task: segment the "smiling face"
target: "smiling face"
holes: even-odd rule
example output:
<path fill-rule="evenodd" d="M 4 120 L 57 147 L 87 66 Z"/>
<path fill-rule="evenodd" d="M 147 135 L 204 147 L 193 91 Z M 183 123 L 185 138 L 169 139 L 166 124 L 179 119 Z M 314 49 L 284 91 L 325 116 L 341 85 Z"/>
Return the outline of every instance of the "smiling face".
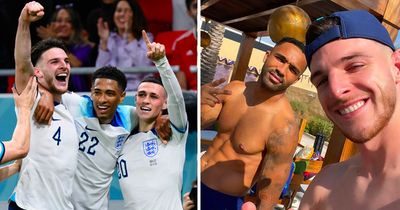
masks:
<path fill-rule="evenodd" d="M 291 85 L 298 80 L 301 75 L 304 71 L 306 67 L 306 61 L 304 53 L 294 44 L 285 42 L 273 48 L 273 49 L 266 59 L 266 60 L 262 68 L 262 72 L 260 76 L 261 82 L 262 85 L 270 90 L 276 91 L 280 91 L 285 90 Z"/>
<path fill-rule="evenodd" d="M 113 19 L 117 29 L 119 33 L 124 33 L 127 27 L 131 30 L 132 30 L 133 20 L 133 14 L 134 16 L 132 9 L 127 1 L 123 0 L 122 0 L 118 2 L 115 10 Z"/>
<path fill-rule="evenodd" d="M 60 9 L 57 14 L 55 21 L 54 20 L 56 33 L 57 38 L 65 40 L 69 39 L 73 32 L 73 28 L 72 26 L 70 14 L 68 13 L 66 9 Z"/>
<path fill-rule="evenodd" d="M 143 120 L 149 123 L 153 122 L 157 117 L 161 113 L 162 109 L 166 109 L 166 93 L 164 89 L 161 85 L 151 82 L 142 82 L 139 86 L 137 92 L 136 99 L 137 113 L 140 120 Z"/>
<path fill-rule="evenodd" d="M 120 89 L 116 80 L 105 78 L 97 78 L 94 82 L 91 91 L 91 97 L 93 101 L 94 110 L 98 119 L 101 124 L 110 123 L 113 118 L 118 105 L 124 100 L 125 96 L 125 92 Z"/>
<path fill-rule="evenodd" d="M 334 41 L 327 44 L 322 47 L 313 55 L 310 68 L 311 72 L 311 81 L 317 88 L 319 99 L 324 110 L 328 117 L 341 129 L 345 136 L 357 143 L 362 143 L 367 141 L 375 136 L 386 126 L 392 115 L 395 109 L 396 97 L 395 74 L 396 68 L 392 59 L 392 51 L 387 47 L 374 41 L 360 38 L 354 38 Z"/>
<path fill-rule="evenodd" d="M 68 84 L 70 72 L 70 66 L 69 59 L 65 51 L 59 48 L 51 48 L 44 52 L 41 56 L 37 62 L 35 69 L 35 74 L 38 78 L 38 82 L 42 85 L 51 93 L 60 95 L 64 93 L 68 90 Z"/>

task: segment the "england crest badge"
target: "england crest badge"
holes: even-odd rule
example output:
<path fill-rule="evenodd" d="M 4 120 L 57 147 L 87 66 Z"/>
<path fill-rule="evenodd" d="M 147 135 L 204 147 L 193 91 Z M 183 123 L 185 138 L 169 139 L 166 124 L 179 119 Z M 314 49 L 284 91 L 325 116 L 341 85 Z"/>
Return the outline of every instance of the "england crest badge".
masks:
<path fill-rule="evenodd" d="M 115 145 L 116 150 L 119 151 L 121 150 L 123 145 L 125 141 L 126 135 L 119 135 L 116 140 Z"/>
<path fill-rule="evenodd" d="M 148 157 L 154 157 L 158 152 L 158 146 L 157 139 L 155 138 L 153 139 L 152 139 L 142 142 L 143 146 L 143 150 L 145 155 Z"/>

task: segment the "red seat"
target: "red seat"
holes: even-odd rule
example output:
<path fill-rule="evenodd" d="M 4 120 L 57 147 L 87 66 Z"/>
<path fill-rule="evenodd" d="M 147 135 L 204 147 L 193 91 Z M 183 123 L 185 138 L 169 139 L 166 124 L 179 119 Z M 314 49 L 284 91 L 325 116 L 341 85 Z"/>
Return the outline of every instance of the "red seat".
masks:
<path fill-rule="evenodd" d="M 172 31 L 173 11 L 172 4 L 172 0 L 137 0 L 138 3 L 141 7 L 146 18 L 148 25 L 148 30 L 155 36 L 159 33 L 165 31 Z"/>
<path fill-rule="evenodd" d="M 162 44 L 165 45 L 166 53 L 167 58 L 171 58 L 172 48 L 174 41 L 184 33 L 187 31 L 183 30 L 180 30 L 182 31 L 167 31 L 159 33 L 155 37 L 154 41 Z"/>

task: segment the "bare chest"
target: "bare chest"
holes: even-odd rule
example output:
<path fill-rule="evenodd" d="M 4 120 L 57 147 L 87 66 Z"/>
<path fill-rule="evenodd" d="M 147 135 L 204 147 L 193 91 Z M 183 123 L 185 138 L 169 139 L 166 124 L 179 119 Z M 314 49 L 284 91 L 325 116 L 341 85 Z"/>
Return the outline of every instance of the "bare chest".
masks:
<path fill-rule="evenodd" d="M 239 153 L 244 153 L 251 154 L 258 153 L 264 150 L 267 141 L 270 135 L 274 131 L 273 114 L 275 114 L 264 107 L 249 107 L 245 106 L 240 108 L 228 107 L 224 108 L 221 113 L 221 119 L 228 119 L 219 121 L 220 131 L 221 132 L 229 136 L 230 142 L 234 150 Z"/>
<path fill-rule="evenodd" d="M 357 177 L 355 178 L 342 179 L 339 185 L 335 186 L 325 201 L 321 203 L 321 209 L 361 209 L 372 210 L 376 209 L 389 210 L 400 209 L 400 188 L 398 187 L 400 184 L 400 178 L 392 177 L 394 178 L 377 179 L 373 180 Z"/>

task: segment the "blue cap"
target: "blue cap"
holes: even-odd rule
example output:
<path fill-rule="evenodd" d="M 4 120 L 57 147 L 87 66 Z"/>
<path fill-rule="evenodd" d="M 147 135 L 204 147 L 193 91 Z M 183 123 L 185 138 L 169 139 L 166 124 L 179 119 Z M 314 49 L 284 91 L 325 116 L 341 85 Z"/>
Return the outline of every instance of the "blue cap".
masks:
<path fill-rule="evenodd" d="M 373 15 L 368 12 L 364 10 L 353 10 L 351 11 L 346 11 L 336 12 L 330 15 L 330 17 L 338 17 L 340 20 L 340 25 L 336 25 L 331 28 L 327 31 L 321 35 L 309 44 L 306 45 L 306 56 L 308 65 L 310 65 L 312 56 L 317 50 L 326 44 L 337 39 L 360 38 L 370 39 L 381 43 L 389 47 L 393 50 L 395 50 L 395 48 L 388 32 L 382 25 Z"/>

